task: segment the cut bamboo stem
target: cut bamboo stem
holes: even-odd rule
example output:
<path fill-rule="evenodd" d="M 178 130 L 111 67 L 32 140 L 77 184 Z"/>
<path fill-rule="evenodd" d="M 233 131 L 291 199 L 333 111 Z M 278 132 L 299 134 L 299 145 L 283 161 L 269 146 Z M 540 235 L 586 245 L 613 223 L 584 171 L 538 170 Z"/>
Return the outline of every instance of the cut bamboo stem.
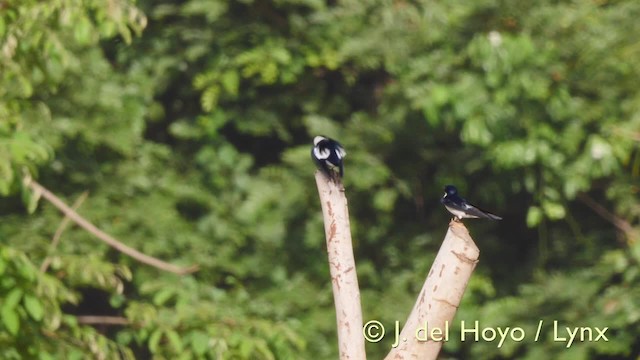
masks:
<path fill-rule="evenodd" d="M 451 221 L 448 231 L 420 292 L 416 302 L 399 336 L 398 346 L 392 349 L 387 356 L 385 360 L 414 359 L 436 359 L 443 344 L 445 330 L 449 328 L 457 310 L 469 280 L 479 259 L 479 250 L 465 226 L 460 222 Z"/>
<path fill-rule="evenodd" d="M 336 315 L 340 359 L 361 360 L 366 359 L 364 337 L 362 332 L 363 324 L 359 289 L 351 237 L 347 200 L 342 183 L 332 181 L 319 171 L 316 171 L 315 176 L 322 208 L 327 247 L 329 265 L 332 282 Z"/>

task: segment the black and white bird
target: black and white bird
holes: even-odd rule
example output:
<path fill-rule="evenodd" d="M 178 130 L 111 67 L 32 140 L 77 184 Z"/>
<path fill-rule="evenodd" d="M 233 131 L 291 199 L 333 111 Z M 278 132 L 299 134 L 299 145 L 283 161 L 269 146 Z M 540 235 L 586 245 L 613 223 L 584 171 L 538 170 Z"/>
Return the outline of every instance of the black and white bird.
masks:
<path fill-rule="evenodd" d="M 318 167 L 326 176 L 335 181 L 339 180 L 344 175 L 343 160 L 346 155 L 344 148 L 336 141 L 324 136 L 315 136 L 313 142 L 313 147 L 311 151 L 311 156 Z"/>
<path fill-rule="evenodd" d="M 480 209 L 467 202 L 465 199 L 459 196 L 456 187 L 452 185 L 447 185 L 445 188 L 445 193 L 441 200 L 441 202 L 449 212 L 455 216 L 454 219 L 458 221 L 464 218 L 483 218 L 493 220 L 502 220 L 501 217 Z"/>

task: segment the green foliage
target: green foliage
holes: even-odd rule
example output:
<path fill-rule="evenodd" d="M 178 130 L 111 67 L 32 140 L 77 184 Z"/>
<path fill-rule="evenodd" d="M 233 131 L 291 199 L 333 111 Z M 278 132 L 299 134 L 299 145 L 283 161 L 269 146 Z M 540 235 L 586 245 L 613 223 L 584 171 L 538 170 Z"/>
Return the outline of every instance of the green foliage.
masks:
<path fill-rule="evenodd" d="M 478 319 L 483 326 L 492 327 L 522 326 L 528 336 L 525 341 L 519 342 L 508 339 L 502 348 L 496 350 L 496 344 L 480 341 L 470 348 L 470 356 L 489 358 L 510 358 L 535 359 L 541 356 L 566 359 L 608 356 L 619 358 L 632 357 L 633 351 L 628 345 L 634 342 L 634 336 L 640 329 L 640 313 L 635 301 L 640 295 L 640 290 L 635 284 L 638 280 L 639 270 L 638 257 L 618 250 L 605 253 L 600 262 L 589 268 L 579 269 L 565 275 L 538 274 L 535 283 L 521 286 L 517 296 L 507 297 L 489 304 L 480 310 Z M 577 340 L 567 347 L 568 340 L 562 341 L 557 339 L 569 339 L 567 328 L 586 327 L 593 329 L 593 337 L 585 331 L 584 341 Z M 594 328 L 609 328 L 605 333 L 608 341 L 594 341 L 597 334 Z M 544 321 L 541 336 L 535 346 L 531 346 L 540 320 Z M 576 282 L 583 284 L 579 296 L 566 290 L 575 287 Z"/>
<path fill-rule="evenodd" d="M 164 281 L 148 283 L 141 287 L 141 292 L 151 298 L 151 303 L 131 302 L 125 313 L 130 320 L 141 326 L 120 332 L 117 337 L 124 343 L 143 342 L 148 344 L 148 349 L 154 356 L 186 359 L 199 358 L 238 358 L 271 359 L 283 357 L 295 357 L 295 354 L 304 349 L 305 341 L 295 332 L 288 323 L 278 323 L 258 318 L 247 318 L 240 310 L 239 304 L 233 304 L 224 291 L 204 289 L 192 278 L 180 280 L 181 288 L 176 288 Z M 250 306 L 247 300 L 241 302 L 245 307 Z"/>
<path fill-rule="evenodd" d="M 121 351 L 124 358 L 133 358 L 133 353 L 101 335 L 91 327 L 79 325 L 73 316 L 63 313 L 62 306 L 66 304 L 77 304 L 78 296 L 58 279 L 41 273 L 26 254 L 10 247 L 2 246 L 0 250 L 0 274 L 2 278 L 0 282 L 0 317 L 1 321 L 0 332 L 0 356 L 4 359 L 39 358 L 43 359 L 60 358 L 104 357 Z"/>
<path fill-rule="evenodd" d="M 554 342 L 547 330 L 540 341 L 509 342 L 499 349 L 493 343 L 449 341 L 442 355 L 458 358 L 564 358 L 637 357 L 639 248 L 640 104 L 637 32 L 640 4 L 631 0 L 612 2 L 552 2 L 541 0 L 528 4 L 487 1 L 386 2 L 382 1 L 229 1 L 213 0 L 115 2 L 62 0 L 44 1 L 0 1 L 0 196 L 0 235 L 4 247 L 0 251 L 0 340 L 3 358 L 73 358 L 96 357 L 263 359 L 336 358 L 335 321 L 321 219 L 309 156 L 310 138 L 319 133 L 339 139 L 347 151 L 345 179 L 365 317 L 388 324 L 405 319 L 443 237 L 448 216 L 437 201 L 444 183 L 455 183 L 466 197 L 506 218 L 501 223 L 468 222 L 483 254 L 457 317 L 491 326 L 521 326 L 532 335 L 539 320 L 573 326 L 610 326 L 610 342 L 578 343 L 568 349 Z M 86 189 L 90 195 L 78 211 L 101 229 L 142 252 L 181 265 L 199 264 L 201 271 L 183 278 L 137 263 L 105 245 L 85 231 L 70 225 L 55 248 L 50 243 L 62 216 L 23 185 L 29 175 L 70 203 Z M 129 325 L 80 325 L 75 315 L 124 316 Z M 371 359 L 387 354 L 392 339 L 366 346 Z M 47 256 L 52 262 L 46 275 L 36 269 Z"/>
<path fill-rule="evenodd" d="M 22 185 L 22 176 L 36 172 L 37 167 L 53 158 L 52 147 L 60 138 L 60 132 L 50 132 L 51 126 L 62 125 L 52 120 L 65 115 L 55 110 L 60 100 L 68 99 L 64 91 L 70 76 L 81 73 L 86 76 L 84 63 L 91 60 L 86 55 L 95 52 L 99 39 L 120 35 L 126 42 L 131 42 L 133 33 L 140 33 L 147 23 L 144 15 L 129 2 L 120 2 L 116 5 L 93 0 L 81 6 L 74 0 L 61 0 L 42 2 L 2 1 L 0 16 L 0 195 L 7 195 L 16 192 Z M 91 99 L 93 103 L 97 93 L 93 93 Z"/>

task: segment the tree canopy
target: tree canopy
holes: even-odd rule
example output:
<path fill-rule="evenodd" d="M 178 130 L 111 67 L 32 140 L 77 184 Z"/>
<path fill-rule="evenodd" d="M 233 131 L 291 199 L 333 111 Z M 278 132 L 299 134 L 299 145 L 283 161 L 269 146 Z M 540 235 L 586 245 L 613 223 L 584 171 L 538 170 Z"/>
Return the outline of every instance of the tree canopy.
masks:
<path fill-rule="evenodd" d="M 505 218 L 501 222 L 465 221 L 480 249 L 480 260 L 452 326 L 477 320 L 485 327 L 522 327 L 527 335 L 523 341 L 463 341 L 454 336 L 443 346 L 442 358 L 539 359 L 636 358 L 640 353 L 640 90 L 639 1 L 416 1 L 219 0 L 153 1 L 0 0 L 0 323 L 0 358 L 57 358 L 256 359 L 337 358 L 335 321 L 322 220 L 309 152 L 314 135 L 323 134 L 339 140 L 346 150 L 345 179 L 365 321 L 376 318 L 388 328 L 407 317 L 446 231 L 450 215 L 438 202 L 445 184 L 455 184 L 466 199 Z M 198 272 L 181 276 L 144 265 L 104 244 L 90 233 L 71 224 L 61 233 L 57 247 L 51 242 L 64 216 L 29 187 L 26 178 L 33 178 L 70 205 L 87 192 L 77 211 L 103 231 L 146 254 L 180 266 L 199 265 Z M 554 342 L 553 320 L 563 327 L 609 327 L 607 341 Z M 382 342 L 366 344 L 369 358 L 382 358 L 394 342 L 390 334 Z M 87 316 L 116 319 L 118 323 L 91 322 Z M 541 319 L 545 323 L 539 341 L 532 340 Z"/>

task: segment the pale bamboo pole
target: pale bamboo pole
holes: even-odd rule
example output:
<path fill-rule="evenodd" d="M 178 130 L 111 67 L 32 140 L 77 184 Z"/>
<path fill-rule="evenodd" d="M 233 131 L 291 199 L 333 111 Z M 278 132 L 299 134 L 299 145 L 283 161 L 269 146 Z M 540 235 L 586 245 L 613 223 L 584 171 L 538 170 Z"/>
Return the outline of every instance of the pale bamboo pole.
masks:
<path fill-rule="evenodd" d="M 385 360 L 416 359 L 436 359 L 445 339 L 446 331 L 451 324 L 459 305 L 469 280 L 479 259 L 479 250 L 466 228 L 461 222 L 451 221 L 448 231 L 411 312 L 400 333 L 398 346 L 390 351 Z M 427 333 L 423 332 L 426 327 Z"/>
<path fill-rule="evenodd" d="M 337 324 L 338 339 L 340 359 L 361 360 L 366 360 L 364 337 L 362 332 L 363 324 L 359 289 L 351 237 L 347 200 L 341 182 L 331 180 L 319 171 L 316 171 L 315 176 L 323 214 L 329 265 L 332 282 Z"/>

